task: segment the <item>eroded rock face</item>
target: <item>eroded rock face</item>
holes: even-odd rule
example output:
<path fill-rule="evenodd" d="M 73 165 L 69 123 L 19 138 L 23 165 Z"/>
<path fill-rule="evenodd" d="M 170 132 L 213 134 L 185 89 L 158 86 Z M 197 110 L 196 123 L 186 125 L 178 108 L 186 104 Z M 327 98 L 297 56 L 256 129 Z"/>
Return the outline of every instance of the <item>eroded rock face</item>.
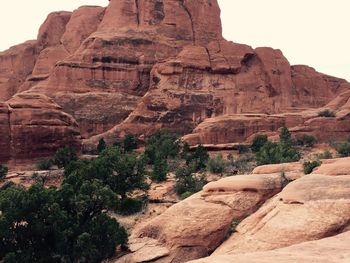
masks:
<path fill-rule="evenodd" d="M 312 117 L 318 116 L 315 112 L 311 114 L 302 110 L 306 108 L 315 108 L 323 106 L 338 94 L 350 88 L 349 84 L 345 81 L 317 73 L 313 69 L 302 66 L 291 67 L 281 51 L 268 48 L 259 48 L 254 50 L 248 46 L 222 40 L 210 42 L 207 46 L 186 46 L 174 59 L 170 59 L 165 62 L 156 64 L 151 71 L 151 78 L 150 89 L 142 99 L 138 106 L 123 123 L 107 133 L 100 136 L 108 137 L 122 131 L 128 126 L 136 123 L 144 125 L 146 130 L 138 130 L 143 134 L 155 123 L 183 134 L 192 133 L 184 139 L 191 144 L 213 144 L 244 141 L 254 134 L 264 132 L 275 132 L 282 126 L 293 127 L 300 125 Z M 314 99 L 310 101 L 308 97 L 311 93 Z M 336 126 L 335 130 L 339 131 L 341 124 Z M 305 86 L 310 93 L 304 93 Z M 343 128 L 344 132 L 349 129 Z M 306 123 L 307 127 L 312 126 Z"/>
<path fill-rule="evenodd" d="M 19 88 L 28 76 L 31 74 L 34 67 L 37 55 L 38 55 L 36 47 L 36 41 L 28 41 L 24 43 L 13 47 L 5 51 L 0 52 L 0 101 L 6 101 L 17 92 Z"/>
<path fill-rule="evenodd" d="M 41 94 L 21 93 L 8 101 L 8 105 L 3 103 L 0 108 L 0 129 L 2 136 L 0 143 L 1 149 L 5 149 L 0 156 L 0 161 L 6 161 L 10 159 L 23 159 L 47 156 L 52 156 L 58 148 L 63 147 L 68 145 L 79 150 L 80 146 L 80 139 L 77 124 L 71 116 L 63 112 L 62 109 L 49 98 Z"/>
<path fill-rule="evenodd" d="M 263 206 L 255 213 L 246 219 L 238 226 L 237 231 L 214 252 L 215 255 L 234 254 L 270 250 L 288 246 L 308 241 L 316 240 L 335 235 L 349 229 L 350 209 L 350 179 L 348 170 L 348 175 L 336 176 L 314 174 L 305 176 L 291 183 L 280 193 L 270 201 Z"/>
<path fill-rule="evenodd" d="M 203 188 L 203 191 L 173 206 L 161 215 L 142 225 L 134 231 L 130 240 L 133 253 L 118 260 L 115 262 L 143 262 L 152 260 L 155 262 L 183 262 L 209 255 L 224 239 L 230 230 L 231 224 L 234 219 L 239 220 L 251 214 L 267 199 L 280 191 L 283 186 L 283 178 L 276 174 L 272 175 L 240 176 L 225 178 L 215 182 L 210 183 Z M 148 258 L 151 255 L 158 255 L 156 258 Z M 159 255 L 158 251 L 163 251 L 165 254 Z M 146 259 L 144 255 L 149 255 Z"/>
<path fill-rule="evenodd" d="M 317 135 L 320 141 L 327 141 L 332 134 L 339 139 L 343 139 L 349 131 L 350 102 L 350 84 L 345 81 L 319 73 L 307 66 L 291 66 L 280 50 L 268 48 L 254 48 L 224 40 L 222 36 L 219 5 L 216 0 L 136 0 L 111 0 L 108 7 L 84 6 L 72 12 L 53 12 L 40 28 L 37 41 L 25 43 L 0 54 L 0 100 L 6 101 L 17 93 L 29 90 L 33 93 L 43 94 L 51 98 L 77 121 L 86 148 L 94 148 L 99 139 L 104 137 L 107 142 L 112 142 L 130 132 L 145 137 L 160 128 L 166 128 L 187 136 L 186 140 L 192 144 L 201 144 L 235 143 L 248 141 L 257 133 L 275 133 L 282 125 L 290 128 L 295 135 L 308 134 Z M 335 120 L 316 118 L 318 109 L 327 107 L 337 112 Z"/>

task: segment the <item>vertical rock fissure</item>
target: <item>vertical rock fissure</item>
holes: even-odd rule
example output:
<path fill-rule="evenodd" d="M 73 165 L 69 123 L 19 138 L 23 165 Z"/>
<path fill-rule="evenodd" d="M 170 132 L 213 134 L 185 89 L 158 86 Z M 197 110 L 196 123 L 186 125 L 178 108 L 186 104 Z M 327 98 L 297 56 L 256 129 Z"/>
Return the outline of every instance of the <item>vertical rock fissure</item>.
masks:
<path fill-rule="evenodd" d="M 185 4 L 185 0 L 182 0 L 180 1 L 181 5 L 187 14 L 190 20 L 191 24 L 192 33 L 193 39 L 193 44 L 196 44 L 196 37 L 194 25 L 193 19 L 191 14 L 189 10 L 186 6 Z"/>
<path fill-rule="evenodd" d="M 136 12 L 137 25 L 139 26 L 140 24 L 140 17 L 139 4 L 139 0 L 135 0 Z"/>

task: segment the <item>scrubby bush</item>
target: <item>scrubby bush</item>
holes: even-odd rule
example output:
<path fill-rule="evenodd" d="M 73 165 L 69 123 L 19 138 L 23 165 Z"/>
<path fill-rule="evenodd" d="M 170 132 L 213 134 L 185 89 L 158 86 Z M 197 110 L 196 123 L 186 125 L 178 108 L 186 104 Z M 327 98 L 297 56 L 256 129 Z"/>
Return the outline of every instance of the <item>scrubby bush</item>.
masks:
<path fill-rule="evenodd" d="M 173 158 L 177 157 L 179 155 L 180 149 L 180 143 L 179 136 L 175 134 L 165 131 L 158 131 L 146 142 L 145 151 L 145 155 L 148 157 L 150 164 L 153 164 L 157 157 L 160 157 L 164 159 Z"/>
<path fill-rule="evenodd" d="M 151 173 L 151 177 L 152 181 L 157 182 L 161 182 L 166 181 L 168 169 L 167 160 L 159 157 L 158 156 L 154 162 L 153 169 Z"/>
<path fill-rule="evenodd" d="M 312 161 L 305 161 L 303 164 L 304 172 L 305 174 L 309 174 L 312 173 L 313 170 L 321 164 L 320 161 L 316 160 Z"/>
<path fill-rule="evenodd" d="M 292 162 L 298 161 L 300 158 L 300 154 L 297 150 L 293 148 L 292 143 L 291 134 L 287 128 L 283 127 L 280 133 L 280 143 L 276 143 L 268 141 L 262 146 L 256 156 L 258 165 L 273 164 Z"/>
<path fill-rule="evenodd" d="M 256 153 L 257 152 L 258 152 L 268 140 L 267 136 L 265 135 L 256 135 L 253 140 L 251 147 L 252 151 Z"/>
<path fill-rule="evenodd" d="M 144 204 L 144 202 L 143 201 L 138 199 L 127 198 L 123 200 L 118 204 L 117 208 L 117 212 L 122 215 L 131 215 L 139 212 L 142 211 Z"/>
<path fill-rule="evenodd" d="M 212 173 L 216 174 L 220 174 L 224 173 L 225 170 L 228 165 L 228 162 L 224 159 L 222 155 L 218 155 L 213 158 L 209 158 L 207 162 L 207 169 Z"/>
<path fill-rule="evenodd" d="M 322 153 L 316 155 L 317 158 L 320 159 L 331 159 L 333 158 L 333 154 L 328 150 L 327 150 Z"/>
<path fill-rule="evenodd" d="M 298 161 L 300 158 L 300 154 L 293 148 L 288 145 L 284 144 L 279 144 L 271 142 L 267 142 L 260 150 L 257 154 L 257 161 L 258 165 L 272 164 L 285 163 Z"/>
<path fill-rule="evenodd" d="M 122 141 L 122 146 L 125 152 L 129 152 L 134 150 L 137 149 L 138 145 L 138 139 L 133 135 L 128 134 L 128 135 L 125 136 Z"/>
<path fill-rule="evenodd" d="M 175 189 L 176 193 L 180 196 L 184 194 L 185 192 L 187 197 L 189 196 L 189 193 L 195 193 L 201 190 L 203 186 L 207 183 L 206 179 L 203 177 L 197 178 L 193 173 L 195 170 L 195 164 L 191 164 L 183 167 L 179 167 L 175 173 L 176 177 L 176 182 Z"/>
<path fill-rule="evenodd" d="M 124 153 L 119 147 L 111 147 L 103 151 L 99 157 L 95 159 L 83 159 L 70 163 L 65 170 L 66 181 L 74 183 L 76 178 L 82 178 L 85 180 L 97 180 L 111 189 L 116 196 L 115 201 L 123 202 L 126 199 L 136 190 L 145 191 L 150 187 L 146 182 L 146 176 L 145 167 L 146 163 L 143 154 L 139 155 L 133 152 Z"/>
<path fill-rule="evenodd" d="M 317 143 L 317 139 L 313 136 L 309 135 L 304 134 L 306 135 L 303 135 L 299 137 L 297 137 L 296 141 L 297 145 L 299 145 L 307 147 L 312 147 Z"/>
<path fill-rule="evenodd" d="M 236 146 L 235 149 L 239 151 L 237 152 L 240 154 L 248 153 L 249 151 L 249 147 L 247 145 L 243 144 L 240 144 Z"/>
<path fill-rule="evenodd" d="M 106 141 L 105 143 L 104 138 L 101 138 L 99 141 L 98 145 L 97 146 L 97 152 L 100 153 L 106 149 L 107 148 Z"/>
<path fill-rule="evenodd" d="M 336 117 L 336 116 L 335 112 L 328 109 L 324 110 L 318 113 L 318 116 L 321 117 L 325 117 L 329 118 L 332 117 Z"/>
<path fill-rule="evenodd" d="M 282 128 L 279 135 L 280 141 L 281 144 L 290 145 L 292 144 L 292 140 L 290 131 L 286 127 L 282 127 Z"/>
<path fill-rule="evenodd" d="M 251 173 L 256 166 L 256 163 L 254 154 L 245 154 L 238 156 L 238 158 L 234 161 L 234 165 L 238 174 L 247 174 Z"/>
<path fill-rule="evenodd" d="M 55 155 L 53 159 L 53 164 L 57 165 L 59 168 L 66 167 L 70 162 L 75 161 L 78 159 L 77 155 L 74 149 L 67 147 L 63 147 L 65 148 L 60 148 L 57 150 Z"/>
<path fill-rule="evenodd" d="M 4 180 L 8 172 L 8 168 L 6 166 L 2 165 L 0 165 L 0 181 Z"/>
<path fill-rule="evenodd" d="M 196 171 L 198 171 L 204 169 L 209 158 L 209 155 L 206 149 L 201 145 L 199 145 L 193 153 L 192 153 L 188 156 L 186 161 L 187 165 L 191 165 L 190 164 L 194 165 L 195 172 Z"/>
<path fill-rule="evenodd" d="M 336 144 L 336 146 L 335 146 L 337 151 L 340 156 L 345 157 L 350 156 L 350 143 L 348 142 L 344 142 Z"/>
<path fill-rule="evenodd" d="M 51 159 L 45 159 L 41 161 L 37 164 L 37 168 L 40 170 L 48 170 L 52 167 L 53 163 L 53 160 Z"/>

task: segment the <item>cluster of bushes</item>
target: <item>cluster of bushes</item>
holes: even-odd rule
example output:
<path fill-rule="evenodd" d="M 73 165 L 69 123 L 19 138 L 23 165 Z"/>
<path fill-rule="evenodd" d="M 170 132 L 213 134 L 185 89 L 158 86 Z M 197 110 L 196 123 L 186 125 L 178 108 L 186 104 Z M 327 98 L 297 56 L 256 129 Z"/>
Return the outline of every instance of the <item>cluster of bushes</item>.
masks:
<path fill-rule="evenodd" d="M 350 142 L 348 141 L 344 142 L 338 143 L 335 145 L 335 148 L 338 153 L 341 157 L 346 157 L 350 156 Z"/>
<path fill-rule="evenodd" d="M 32 186 L 28 189 L 10 183 L 0 191 L 0 261 L 7 262 L 99 262 L 115 254 L 117 246 L 125 247 L 127 240 L 127 232 L 117 221 L 109 216 L 107 212 L 115 207 L 116 199 L 116 194 L 111 188 L 96 176 L 86 178 L 84 173 L 76 171 L 68 174 L 59 188 L 45 188 L 38 184 Z M 86 168 L 80 167 L 81 171 Z"/>
<path fill-rule="evenodd" d="M 124 215 L 128 215 L 140 211 L 144 205 L 144 200 L 132 198 L 135 190 L 147 190 L 146 175 L 145 169 L 148 159 L 144 154 L 137 154 L 131 150 L 136 148 L 132 136 L 128 136 L 119 147 L 115 145 L 111 147 L 103 146 L 103 141 L 99 144 L 100 155 L 93 159 L 79 159 L 74 151 L 67 147 L 58 150 L 53 158 L 41 163 L 41 169 L 47 169 L 52 165 L 65 168 L 64 179 L 59 188 L 46 188 L 39 182 L 28 189 L 10 183 L 0 190 L 0 261 L 9 262 L 99 262 L 115 254 L 117 245 L 121 249 L 125 249 L 127 242 L 127 232 L 115 219 L 109 216 L 110 210 Z M 8 170 L 4 168 L 4 175 Z"/>
<path fill-rule="evenodd" d="M 259 135 L 255 137 L 253 142 L 252 147 L 254 146 L 254 150 L 257 151 L 256 157 L 258 165 L 273 164 L 293 162 L 300 160 L 300 153 L 293 147 L 293 143 L 291 138 L 291 134 L 287 128 L 283 127 L 279 135 L 280 139 L 280 143 L 276 143 L 269 141 L 264 137 Z"/>
<path fill-rule="evenodd" d="M 56 152 L 54 157 L 50 159 L 45 159 L 41 161 L 37 164 L 37 168 L 40 170 L 48 170 L 54 165 L 58 166 L 60 168 L 64 168 L 73 161 L 76 161 L 78 158 L 77 154 L 75 150 L 69 147 L 62 147 L 64 148 L 59 148 Z"/>
<path fill-rule="evenodd" d="M 303 135 L 299 137 L 297 137 L 296 142 L 297 145 L 307 147 L 312 147 L 317 143 L 317 139 L 313 136 L 309 135 L 304 134 L 306 135 Z"/>
<path fill-rule="evenodd" d="M 224 174 L 228 175 L 243 174 L 250 173 L 256 165 L 255 164 L 255 157 L 254 155 L 250 153 L 245 153 L 247 154 L 240 154 L 235 160 L 231 154 L 227 155 L 227 159 L 224 159 L 222 155 L 218 155 L 212 158 L 209 158 L 206 165 L 208 171 L 215 174 Z"/>

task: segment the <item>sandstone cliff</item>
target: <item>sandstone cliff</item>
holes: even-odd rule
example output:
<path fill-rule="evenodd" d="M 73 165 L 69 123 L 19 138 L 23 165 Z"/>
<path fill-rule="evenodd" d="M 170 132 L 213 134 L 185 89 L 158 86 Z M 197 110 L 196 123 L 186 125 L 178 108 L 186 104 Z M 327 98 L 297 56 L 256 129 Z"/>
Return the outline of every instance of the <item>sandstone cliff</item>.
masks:
<path fill-rule="evenodd" d="M 349 123 L 350 84 L 344 80 L 319 73 L 307 66 L 291 66 L 280 50 L 265 48 L 254 49 L 248 46 L 227 41 L 222 36 L 219 5 L 216 0 L 136 0 L 111 0 L 108 7 L 84 6 L 72 12 L 57 12 L 50 14 L 40 29 L 37 40 L 27 42 L 0 53 L 0 99 L 4 102 L 24 92 L 46 95 L 59 105 L 62 114 L 69 114 L 75 121 L 86 148 L 93 147 L 102 136 L 110 143 L 129 132 L 146 137 L 158 128 L 168 128 L 183 134 L 190 144 L 241 142 L 260 132 L 274 132 L 283 125 L 287 126 L 296 134 L 313 133 L 321 140 L 327 140 L 331 136 L 344 139 L 350 130 Z M 325 106 L 339 113 L 332 119 L 317 118 L 318 111 Z M 48 145 L 52 140 L 37 132 L 33 141 Z M 19 143 L 16 147 L 22 157 L 26 157 L 25 146 Z M 55 133 L 55 139 L 64 142 L 63 136 Z M 78 136 L 75 144 L 79 144 Z"/>

